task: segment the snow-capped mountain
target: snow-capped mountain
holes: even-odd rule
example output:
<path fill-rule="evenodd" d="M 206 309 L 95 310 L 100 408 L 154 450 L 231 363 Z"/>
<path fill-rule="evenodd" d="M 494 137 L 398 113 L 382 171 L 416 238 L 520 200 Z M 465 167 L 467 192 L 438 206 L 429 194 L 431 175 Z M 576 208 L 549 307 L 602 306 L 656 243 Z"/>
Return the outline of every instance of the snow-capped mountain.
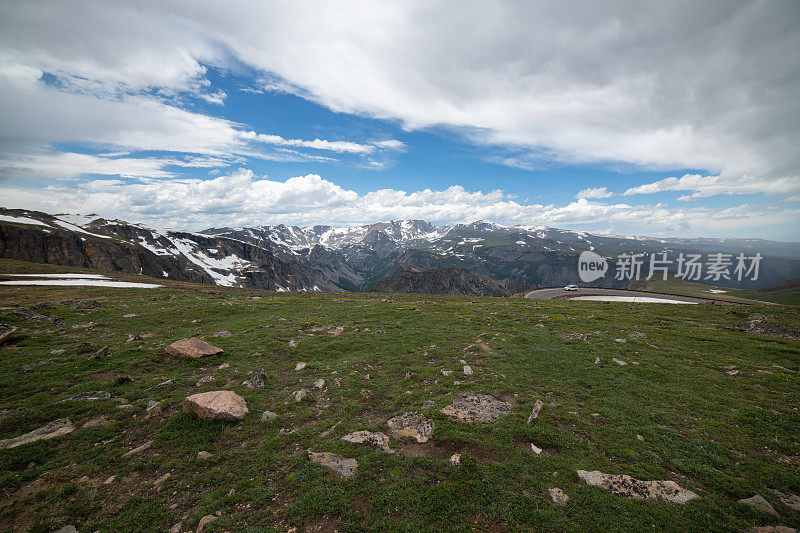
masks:
<path fill-rule="evenodd" d="M 283 225 L 209 229 L 199 232 L 157 230 L 144 225 L 96 217 L 0 209 L 0 257 L 40 262 L 132 272 L 184 281 L 283 291 L 355 291 L 369 289 L 390 275 L 422 269 L 455 273 L 465 279 L 464 271 L 514 287 L 552 286 L 577 282 L 577 255 L 589 249 L 613 261 L 620 253 L 654 254 L 665 251 L 695 253 L 761 253 L 765 258 L 758 283 L 718 280 L 717 285 L 752 288 L 771 285 L 800 276 L 800 244 L 748 239 L 693 239 L 637 237 L 597 234 L 539 226 L 504 226 L 484 221 L 440 227 L 421 220 L 394 221 L 342 228 L 320 225 L 304 227 Z M 610 276 L 596 283 L 618 287 L 625 283 Z"/>

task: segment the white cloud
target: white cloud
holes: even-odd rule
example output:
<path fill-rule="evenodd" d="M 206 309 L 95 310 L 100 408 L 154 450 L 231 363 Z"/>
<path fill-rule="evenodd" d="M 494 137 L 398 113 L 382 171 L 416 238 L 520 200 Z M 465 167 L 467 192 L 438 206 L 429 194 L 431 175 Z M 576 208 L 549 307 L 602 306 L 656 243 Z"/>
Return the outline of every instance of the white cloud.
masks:
<path fill-rule="evenodd" d="M 602 187 L 592 188 L 585 189 L 578 192 L 575 196 L 576 199 L 598 199 L 607 198 L 613 196 L 613 193 L 608 191 L 606 186 Z"/>
<path fill-rule="evenodd" d="M 314 174 L 295 177 L 282 181 L 255 176 L 251 170 L 241 169 L 232 173 L 207 180 L 189 179 L 142 179 L 138 180 L 98 179 L 76 183 L 55 182 L 45 189 L 0 187 L 5 206 L 61 212 L 83 211 L 163 227 L 198 229 L 216 226 L 276 224 L 281 223 L 307 225 L 322 223 L 338 226 L 404 219 L 424 219 L 444 224 L 484 219 L 506 224 L 539 225 L 630 234 L 681 235 L 721 235 L 744 234 L 753 237 L 753 228 L 759 225 L 789 225 L 800 217 L 800 209 L 771 209 L 756 205 L 744 205 L 722 209 L 702 207 L 672 208 L 662 204 L 630 205 L 625 203 L 607 204 L 582 198 L 564 205 L 519 203 L 503 191 L 468 191 L 459 185 L 440 190 L 407 191 L 385 188 L 359 194 Z"/>
<path fill-rule="evenodd" d="M 748 179 L 754 190 L 778 180 L 798 181 L 800 106 L 800 55 L 791 52 L 800 48 L 800 9 L 792 0 L 747 3 L 713 0 L 700 4 L 623 2 L 610 6 L 587 0 L 576 3 L 468 2 L 457 9 L 444 2 L 360 3 L 344 9 L 336 3 L 251 3 L 199 1 L 186 4 L 143 1 L 131 6 L 88 0 L 66 2 L 4 2 L 0 10 L 0 59 L 74 80 L 85 79 L 113 91 L 205 91 L 205 66 L 245 65 L 261 75 L 266 89 L 294 92 L 337 111 L 398 120 L 408 129 L 443 125 L 462 132 L 476 142 L 519 150 L 520 156 L 505 158 L 510 165 L 537 158 L 572 163 L 626 164 L 662 168 L 692 168 L 733 179 Z"/>
<path fill-rule="evenodd" d="M 667 191 L 694 191 L 691 195 L 682 196 L 678 200 L 685 200 L 720 195 L 747 194 L 759 194 L 780 195 L 800 191 L 800 179 L 790 178 L 778 178 L 767 181 L 756 179 L 751 176 L 703 176 L 699 174 L 686 174 L 680 178 L 671 177 L 628 189 L 622 194 L 626 196 L 641 194 L 652 194 Z"/>
<path fill-rule="evenodd" d="M 401 141 L 395 140 L 374 141 L 368 144 L 364 144 L 348 141 L 331 141 L 319 139 L 310 140 L 290 139 L 286 139 L 278 135 L 257 134 L 256 132 L 251 131 L 247 132 L 242 132 L 242 138 L 268 144 L 322 150 L 326 150 L 336 152 L 344 152 L 358 154 L 369 154 L 374 152 L 376 148 L 392 149 L 396 150 L 401 148 L 405 145 Z"/>

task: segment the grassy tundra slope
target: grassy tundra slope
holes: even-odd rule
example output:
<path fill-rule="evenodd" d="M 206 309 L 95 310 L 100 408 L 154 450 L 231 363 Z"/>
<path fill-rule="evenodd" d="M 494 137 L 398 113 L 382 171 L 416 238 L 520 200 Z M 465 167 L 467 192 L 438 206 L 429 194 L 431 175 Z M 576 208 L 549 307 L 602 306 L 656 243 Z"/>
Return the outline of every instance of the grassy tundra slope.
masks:
<path fill-rule="evenodd" d="M 203 531 L 339 530 L 344 531 L 579 531 L 594 530 L 725 531 L 766 524 L 800 527 L 800 513 L 779 501 L 774 489 L 800 495 L 800 342 L 727 329 L 760 312 L 777 324 L 800 327 L 798 309 L 773 306 L 628 304 L 446 296 L 358 294 L 290 294 L 176 284 L 159 280 L 164 289 L 131 289 L 0 286 L 0 321 L 20 328 L 0 350 L 0 439 L 15 437 L 66 416 L 77 428 L 71 434 L 0 451 L 0 530 L 46 531 L 70 523 L 82 531 L 165 531 L 177 523 L 192 531 L 204 515 L 218 515 Z M 671 480 L 701 496 L 683 505 L 624 498 L 580 481 L 576 469 L 628 475 L 645 480 Z M 428 443 L 391 439 L 394 455 L 340 439 L 354 430 L 387 431 L 386 420 L 407 411 L 418 411 L 436 422 L 434 437 Z M 234 390 L 246 400 L 251 413 L 239 423 L 200 420 L 181 411 L 181 401 L 192 393 L 222 389 Z M 439 412 L 460 392 L 487 393 L 511 403 L 514 412 L 492 424 L 458 424 Z M 202 337 L 225 351 L 202 361 L 165 359 L 164 345 L 188 336 Z M 358 475 L 349 481 L 308 460 L 307 450 L 333 452 L 359 461 Z M 736 502 L 760 493 L 775 507 L 777 517 Z M 66 269 L 0 261 L 0 272 Z M 109 391 L 111 400 L 63 401 L 79 392 Z M 263 368 L 265 387 L 251 390 L 241 383 Z M 554 504 L 547 491 L 559 486 L 570 498 L 564 507 Z M 545 404 L 530 426 L 526 421 L 537 398 Z M 19 306 L 57 320 L 17 316 Z M 559 334 L 586 333 L 588 340 L 563 340 Z M 92 351 L 108 345 L 109 357 L 91 359 Z M 303 387 L 310 393 L 299 403 L 290 394 Z M 463 454 L 459 468 L 447 461 L 454 452 Z M 264 410 L 275 411 L 277 420 L 261 422 Z M 463 375 L 461 359 L 472 367 L 474 375 Z M 151 441 L 150 447 L 126 456 L 127 452 Z M 531 442 L 545 451 L 533 455 Z M 151 399 L 161 404 L 147 412 Z M 198 460 L 200 450 L 213 456 Z M 212 336 L 226 329 L 232 336 Z M 322 390 L 312 383 L 324 378 Z"/>

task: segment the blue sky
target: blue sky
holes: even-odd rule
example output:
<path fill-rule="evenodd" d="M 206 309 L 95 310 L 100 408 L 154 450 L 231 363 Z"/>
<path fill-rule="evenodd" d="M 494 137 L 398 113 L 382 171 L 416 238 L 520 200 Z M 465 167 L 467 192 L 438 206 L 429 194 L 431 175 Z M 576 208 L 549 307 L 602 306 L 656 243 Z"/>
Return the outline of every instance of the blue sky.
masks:
<path fill-rule="evenodd" d="M 635 2 L 612 9 L 563 10 L 554 5 L 483 4 L 453 14 L 447 3 L 368 4 L 340 10 L 314 3 L 217 6 L 211 3 L 166 7 L 148 1 L 134 7 L 73 1 L 64 3 L 6 2 L 0 9 L 0 191 L 5 206 L 60 212 L 87 212 L 160 226 L 194 229 L 220 225 L 297 224 L 349 225 L 403 218 L 424 218 L 441 225 L 483 219 L 505 224 L 541 225 L 615 233 L 673 236 L 730 236 L 798 240 L 800 213 L 798 58 L 800 10 L 796 3 L 709 2 L 700 12 L 689 6 L 645 6 Z M 466 36 L 460 27 L 477 28 Z"/>

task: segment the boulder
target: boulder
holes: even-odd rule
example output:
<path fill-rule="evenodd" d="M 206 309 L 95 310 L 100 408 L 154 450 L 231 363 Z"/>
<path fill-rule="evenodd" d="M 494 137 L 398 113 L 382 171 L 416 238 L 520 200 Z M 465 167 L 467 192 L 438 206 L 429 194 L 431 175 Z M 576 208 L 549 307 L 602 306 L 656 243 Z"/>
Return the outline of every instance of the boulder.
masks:
<path fill-rule="evenodd" d="M 384 452 L 393 453 L 389 446 L 389 437 L 383 433 L 366 431 L 357 431 L 341 437 L 344 440 L 353 443 L 361 444 L 365 443 L 373 446 Z"/>
<path fill-rule="evenodd" d="M 512 413 L 513 409 L 510 405 L 495 398 L 493 396 L 470 393 L 464 393 L 459 395 L 453 400 L 452 404 L 442 409 L 441 412 L 450 418 L 461 423 L 469 423 L 476 422 L 490 423 L 494 422 L 501 417 Z"/>
<path fill-rule="evenodd" d="M 292 394 L 294 398 L 295 402 L 300 402 L 306 398 L 307 394 L 307 390 L 305 389 L 301 389 L 292 393 Z"/>
<path fill-rule="evenodd" d="M 197 338 L 193 338 L 182 339 L 171 344 L 164 349 L 168 355 L 179 358 L 200 358 L 220 354 L 223 350 Z"/>
<path fill-rule="evenodd" d="M 654 501 L 682 504 L 699 497 L 696 493 L 682 488 L 672 481 L 642 481 L 626 475 L 615 475 L 605 474 L 598 471 L 590 471 L 578 470 L 577 475 L 588 484 L 604 488 L 617 495 L 637 499 L 648 499 Z"/>
<path fill-rule="evenodd" d="M 243 419 L 249 412 L 244 399 L 232 391 L 209 391 L 211 392 L 200 393 L 192 395 L 186 398 L 183 403 L 183 411 L 193 413 L 200 418 L 204 418 L 231 421 L 237 421 Z"/>
<path fill-rule="evenodd" d="M 778 514 L 770 503 L 760 495 L 756 494 L 750 498 L 737 500 L 741 504 L 747 505 L 759 511 L 769 513 L 774 515 Z"/>
<path fill-rule="evenodd" d="M 397 438 L 404 437 L 413 437 L 418 443 L 423 443 L 433 436 L 435 425 L 433 421 L 415 412 L 406 412 L 387 421 L 390 435 Z"/>
<path fill-rule="evenodd" d="M 278 417 L 278 415 L 271 411 L 267 410 L 262 413 L 261 421 L 264 422 L 270 422 L 276 420 Z"/>
<path fill-rule="evenodd" d="M 328 452 L 313 452 L 309 450 L 308 455 L 311 462 L 322 465 L 332 470 L 342 477 L 348 479 L 357 476 L 358 463 L 355 459 L 342 457 L 336 454 Z"/>
<path fill-rule="evenodd" d="M 45 440 L 71 433 L 75 429 L 70 420 L 66 418 L 62 418 L 54 421 L 40 428 L 34 430 L 18 437 L 8 439 L 0 440 L 0 449 L 13 448 L 25 444 L 35 442 L 41 440 Z"/>

